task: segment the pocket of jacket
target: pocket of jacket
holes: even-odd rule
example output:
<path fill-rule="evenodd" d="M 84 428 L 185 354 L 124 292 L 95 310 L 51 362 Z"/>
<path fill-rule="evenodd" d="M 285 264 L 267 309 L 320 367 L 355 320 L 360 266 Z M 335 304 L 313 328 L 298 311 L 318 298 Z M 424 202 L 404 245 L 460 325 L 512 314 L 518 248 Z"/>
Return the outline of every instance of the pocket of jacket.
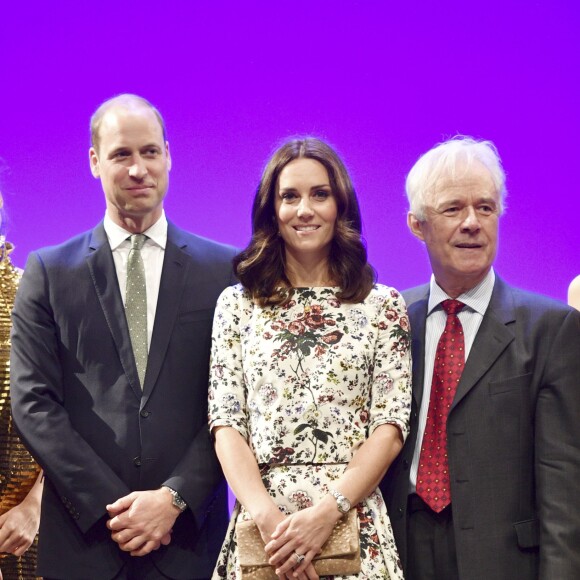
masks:
<path fill-rule="evenodd" d="M 535 519 L 513 523 L 516 532 L 519 548 L 532 548 L 539 547 L 539 521 Z"/>
<path fill-rule="evenodd" d="M 214 313 L 214 309 L 202 309 L 198 310 L 183 312 L 179 314 L 177 319 L 179 324 L 188 324 L 194 322 L 212 320 Z"/>
<path fill-rule="evenodd" d="M 529 373 L 524 375 L 520 375 L 503 379 L 498 381 L 493 381 L 489 383 L 489 392 L 491 396 L 518 390 L 528 387 L 531 381 L 532 375 L 533 374 Z"/>

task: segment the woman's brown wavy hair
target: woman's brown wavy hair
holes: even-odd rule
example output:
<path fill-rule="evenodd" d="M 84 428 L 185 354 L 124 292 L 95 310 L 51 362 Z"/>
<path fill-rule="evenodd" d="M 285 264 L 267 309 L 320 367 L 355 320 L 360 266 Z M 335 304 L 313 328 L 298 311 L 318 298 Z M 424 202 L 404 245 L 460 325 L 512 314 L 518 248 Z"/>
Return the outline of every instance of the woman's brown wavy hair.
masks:
<path fill-rule="evenodd" d="M 317 138 L 306 137 L 293 139 L 282 144 L 274 153 L 265 168 L 255 195 L 252 208 L 252 237 L 248 246 L 234 258 L 234 267 L 238 279 L 260 306 L 285 304 L 294 292 L 285 270 L 285 255 L 283 239 L 279 236 L 274 204 L 279 175 L 285 166 L 295 159 L 308 158 L 320 162 L 327 170 L 331 187 L 337 203 L 337 220 L 329 257 L 329 274 L 341 286 L 337 297 L 346 302 L 355 303 L 364 301 L 376 281 L 375 271 L 367 261 L 367 251 L 361 236 L 361 219 L 358 200 L 346 168 L 337 154 L 329 145 Z"/>

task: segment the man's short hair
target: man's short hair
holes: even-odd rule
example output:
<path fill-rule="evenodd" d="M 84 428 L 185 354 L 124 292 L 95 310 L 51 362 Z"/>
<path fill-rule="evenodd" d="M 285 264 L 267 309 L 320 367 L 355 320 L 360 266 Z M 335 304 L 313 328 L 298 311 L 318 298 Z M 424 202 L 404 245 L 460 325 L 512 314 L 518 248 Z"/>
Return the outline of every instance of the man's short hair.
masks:
<path fill-rule="evenodd" d="M 129 109 L 133 109 L 141 107 L 148 108 L 153 111 L 158 120 L 162 130 L 164 143 L 167 139 L 167 134 L 164 120 L 157 108 L 150 102 L 146 99 L 137 95 L 127 93 L 118 95 L 107 100 L 102 103 L 93 114 L 90 121 L 91 146 L 98 152 L 98 148 L 100 143 L 100 127 L 105 114 L 111 107 L 120 106 Z"/>
<path fill-rule="evenodd" d="M 452 178 L 459 177 L 458 170 L 460 163 L 466 163 L 468 168 L 474 161 L 478 161 L 488 169 L 499 197 L 499 213 L 502 214 L 505 208 L 505 199 L 507 192 L 505 185 L 505 175 L 499 154 L 495 146 L 491 141 L 479 140 L 466 136 L 458 136 L 437 145 L 419 158 L 408 174 L 406 181 L 406 193 L 409 203 L 409 210 L 420 222 L 426 219 L 425 212 L 429 198 L 434 192 L 438 180 L 446 174 Z"/>

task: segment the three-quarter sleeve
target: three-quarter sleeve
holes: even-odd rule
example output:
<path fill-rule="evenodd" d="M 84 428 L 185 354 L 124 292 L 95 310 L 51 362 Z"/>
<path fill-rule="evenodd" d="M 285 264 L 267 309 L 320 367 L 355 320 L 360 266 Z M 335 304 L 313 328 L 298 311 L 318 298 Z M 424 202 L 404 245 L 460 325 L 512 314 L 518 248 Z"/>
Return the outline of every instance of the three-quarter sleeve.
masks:
<path fill-rule="evenodd" d="M 249 437 L 247 407 L 247 388 L 244 380 L 243 353 L 241 337 L 242 330 L 241 326 L 243 317 L 248 306 L 248 299 L 241 285 L 225 288 L 220 296 L 217 303 L 213 322 L 208 411 L 210 431 L 219 426 L 229 426 L 235 428 L 247 441 Z"/>
<path fill-rule="evenodd" d="M 410 328 L 405 303 L 401 295 L 393 288 L 383 287 L 381 292 L 382 304 L 377 320 L 378 334 L 375 348 L 371 392 L 369 435 L 381 424 L 396 424 L 405 440 L 408 433 L 411 402 L 411 379 Z"/>

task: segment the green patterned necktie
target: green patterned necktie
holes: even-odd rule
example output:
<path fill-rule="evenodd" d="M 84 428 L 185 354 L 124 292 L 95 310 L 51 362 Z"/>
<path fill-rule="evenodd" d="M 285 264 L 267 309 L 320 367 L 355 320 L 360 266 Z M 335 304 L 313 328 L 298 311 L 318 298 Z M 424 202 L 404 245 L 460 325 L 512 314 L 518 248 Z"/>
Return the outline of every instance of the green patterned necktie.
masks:
<path fill-rule="evenodd" d="M 148 355 L 147 308 L 147 299 L 145 273 L 141 250 L 146 240 L 145 234 L 135 234 L 131 236 L 131 249 L 129 253 L 127 264 L 126 295 L 125 307 L 130 336 L 140 382 L 142 389 L 144 384 Z"/>

